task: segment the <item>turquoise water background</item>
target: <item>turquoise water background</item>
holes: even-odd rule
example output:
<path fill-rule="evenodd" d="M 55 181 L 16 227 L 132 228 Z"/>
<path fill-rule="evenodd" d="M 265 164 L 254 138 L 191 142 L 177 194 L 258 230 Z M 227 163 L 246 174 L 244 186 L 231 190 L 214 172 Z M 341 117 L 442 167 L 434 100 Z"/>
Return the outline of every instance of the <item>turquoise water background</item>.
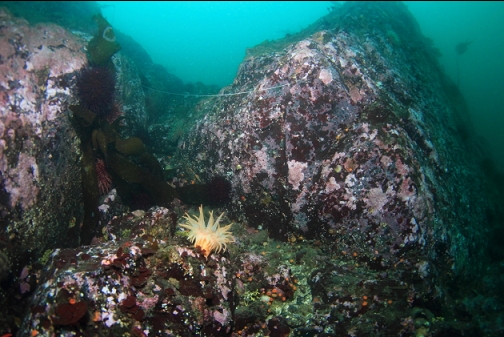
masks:
<path fill-rule="evenodd" d="M 334 2 L 134 2 L 116 2 L 100 1 L 103 14 L 115 28 L 132 37 L 148 52 L 154 62 L 162 65 L 186 82 L 200 82 L 224 86 L 231 83 L 248 47 L 252 47 L 268 39 L 273 40 L 298 31 L 328 13 L 328 7 L 341 5 Z M 441 52 L 440 63 L 447 73 L 459 86 L 467 101 L 476 131 L 485 139 L 484 146 L 488 148 L 499 169 L 504 172 L 504 2 L 405 2 L 418 22 L 424 35 L 432 39 Z M 473 40 L 466 53 L 458 56 L 455 50 L 456 43 Z"/>

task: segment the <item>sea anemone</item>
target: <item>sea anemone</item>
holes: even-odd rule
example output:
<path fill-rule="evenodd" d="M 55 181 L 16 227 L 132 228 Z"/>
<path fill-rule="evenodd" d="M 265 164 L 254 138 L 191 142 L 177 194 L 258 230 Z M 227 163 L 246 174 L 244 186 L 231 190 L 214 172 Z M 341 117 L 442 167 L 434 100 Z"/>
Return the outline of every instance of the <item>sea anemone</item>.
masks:
<path fill-rule="evenodd" d="M 110 68 L 94 66 L 85 68 L 81 71 L 76 84 L 78 95 L 80 98 L 82 106 L 103 117 L 110 113 L 114 101 L 115 81 L 115 74 Z"/>
<path fill-rule="evenodd" d="M 214 222 L 213 211 L 209 211 L 210 215 L 207 225 L 205 221 L 202 204 L 199 208 L 200 214 L 199 219 L 195 216 L 191 216 L 186 213 L 184 217 L 188 222 L 185 224 L 180 224 L 180 227 L 190 230 L 189 231 L 188 239 L 193 242 L 195 247 L 200 247 L 206 259 L 214 249 L 217 253 L 227 248 L 227 243 L 235 241 L 232 234 L 229 230 L 232 224 L 222 227 L 219 224 L 220 221 L 224 214 L 224 211 Z"/>

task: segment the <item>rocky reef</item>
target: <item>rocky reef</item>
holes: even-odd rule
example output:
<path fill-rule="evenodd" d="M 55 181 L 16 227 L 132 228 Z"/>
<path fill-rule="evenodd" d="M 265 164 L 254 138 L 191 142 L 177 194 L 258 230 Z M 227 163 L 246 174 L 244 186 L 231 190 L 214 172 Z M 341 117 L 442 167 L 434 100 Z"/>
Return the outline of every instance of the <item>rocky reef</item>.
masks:
<path fill-rule="evenodd" d="M 403 4 L 361 3 L 344 6 L 298 34 L 280 41 L 268 42 L 249 50 L 232 85 L 221 91 L 221 96 L 202 107 L 205 116 L 184 139 L 179 154 L 184 172 L 191 171 L 204 179 L 216 174 L 227 177 L 233 185 L 233 200 L 229 207 L 233 215 L 254 228 L 265 229 L 275 240 L 295 242 L 300 238 L 320 243 L 326 250 L 328 259 L 314 269 L 310 283 L 313 295 L 320 290 L 323 316 L 334 317 L 333 308 L 344 302 L 332 282 L 339 274 L 338 261 L 351 255 L 362 274 L 361 283 L 392 282 L 404 290 L 403 301 L 409 301 L 412 307 L 419 305 L 437 316 L 453 303 L 449 293 L 461 290 L 463 285 L 483 270 L 483 264 L 474 262 L 484 260 L 487 241 L 480 226 L 499 211 L 487 196 L 485 177 L 479 166 L 484 157 L 475 144 L 463 99 L 438 66 L 436 49 L 421 34 L 418 26 Z M 341 327 L 342 321 L 336 318 L 331 328 Z M 373 331 L 373 335 L 394 333 Z"/>
<path fill-rule="evenodd" d="M 502 219 L 498 192 L 480 168 L 485 156 L 475 139 L 462 96 L 438 66 L 436 49 L 423 37 L 413 17 L 402 3 L 345 3 L 299 33 L 249 49 L 234 82 L 211 99 L 197 96 L 217 93 L 215 87 L 184 83 L 154 63 L 134 41 L 114 30 L 104 18 L 95 14 L 98 32 L 27 21 L 0 9 L 0 211 L 1 334 L 24 336 L 370 336 L 432 336 L 495 335 L 502 331 L 503 298 L 496 286 L 503 271 L 499 261 L 488 259 L 488 228 Z M 200 203 L 226 212 L 225 223 L 233 223 L 226 251 L 210 253 L 192 245 L 179 225 L 185 212 L 194 215 Z M 106 89 L 94 92 L 96 81 Z M 180 95 L 168 99 L 168 92 Z"/>
<path fill-rule="evenodd" d="M 41 254 L 49 245 L 72 246 L 79 244 L 78 228 L 83 216 L 82 211 L 79 207 L 81 199 L 81 172 L 74 164 L 79 161 L 78 139 L 66 112 L 69 104 L 75 99 L 72 93 L 75 73 L 86 64 L 86 55 L 82 50 L 83 40 L 58 25 L 41 23 L 31 27 L 26 20 L 14 17 L 6 10 L 1 10 L 0 75 L 0 181 L 2 237 L 2 244 L 21 254 Z M 56 214 L 55 209 L 61 210 Z"/>
<path fill-rule="evenodd" d="M 234 215 L 256 228 L 267 229 L 273 238 L 284 241 L 293 236 L 322 240 L 336 251 L 356 254 L 358 260 L 373 270 L 388 272 L 399 268 L 413 283 L 430 280 L 449 272 L 460 278 L 474 267 L 469 256 L 481 257 L 486 243 L 479 231 L 474 232 L 470 242 L 465 235 L 475 223 L 482 223 L 490 203 L 481 203 L 484 193 L 482 177 L 476 164 L 477 152 L 461 139 L 458 132 L 466 118 L 466 111 L 449 95 L 446 80 L 436 63 L 434 53 L 403 5 L 362 4 L 349 6 L 347 10 L 324 18 L 325 29 L 299 37 L 299 41 L 277 50 L 273 46 L 266 50 L 256 47 L 244 61 L 234 83 L 209 105 L 204 117 L 184 140 L 183 149 L 179 154 L 201 178 L 216 175 L 226 176 L 232 182 L 234 197 L 230 207 Z M 241 95 L 225 95 L 233 92 L 247 92 Z"/>

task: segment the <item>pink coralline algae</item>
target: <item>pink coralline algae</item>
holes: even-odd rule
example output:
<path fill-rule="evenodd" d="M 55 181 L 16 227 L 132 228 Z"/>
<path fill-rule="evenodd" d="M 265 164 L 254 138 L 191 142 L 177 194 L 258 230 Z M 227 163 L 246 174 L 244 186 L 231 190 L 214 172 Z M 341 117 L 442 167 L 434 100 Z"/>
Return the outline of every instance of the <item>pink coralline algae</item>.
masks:
<path fill-rule="evenodd" d="M 294 160 L 292 160 L 288 162 L 288 169 L 289 171 L 288 176 L 288 180 L 291 185 L 293 190 L 299 190 L 299 186 L 303 181 L 305 176 L 304 175 L 303 170 L 307 169 L 308 163 L 298 162 Z"/>
<path fill-rule="evenodd" d="M 69 240 L 69 225 L 81 222 L 82 213 L 77 205 L 81 202 L 81 179 L 80 170 L 75 168 L 80 156 L 78 136 L 70 122 L 67 109 L 74 99 L 72 93 L 76 73 L 87 63 L 84 48 L 85 41 L 56 24 L 42 23 L 32 26 L 26 20 L 14 17 L 3 6 L 0 10 L 0 191 L 3 201 L 0 205 L 0 222 L 10 223 L 1 236 L 16 238 L 15 246 L 22 252 L 42 251 L 57 243 L 76 244 L 78 237 Z"/>
<path fill-rule="evenodd" d="M 0 10 L 0 16 L 2 39 L 0 50 L 3 62 L 0 66 L 0 84 L 2 88 L 2 103 L 0 107 L 0 117 L 6 118 L 15 116 L 21 120 L 23 126 L 30 125 L 38 136 L 42 135 L 43 131 L 42 122 L 46 120 L 53 120 L 63 111 L 59 101 L 62 95 L 70 96 L 69 88 L 61 87 L 56 81 L 57 77 L 71 73 L 83 67 L 87 61 L 84 53 L 80 51 L 82 46 L 80 41 L 59 26 L 42 24 L 32 27 L 21 19 L 16 19 L 4 10 Z M 15 107 L 15 111 L 11 110 Z"/>
<path fill-rule="evenodd" d="M 223 326 L 227 325 L 229 322 L 229 312 L 225 309 L 221 312 L 217 310 L 216 309 L 213 313 L 213 318 L 214 318 L 216 322 L 218 322 Z"/>
<path fill-rule="evenodd" d="M 13 168 L 9 168 L 1 169 L 1 171 L 6 173 L 4 183 L 5 189 L 10 192 L 10 206 L 14 207 L 19 204 L 25 209 L 29 208 L 31 206 L 36 202 L 39 191 L 38 182 L 39 177 L 38 166 L 36 163 L 35 158 L 24 153 L 20 153 L 18 159 L 17 166 Z"/>

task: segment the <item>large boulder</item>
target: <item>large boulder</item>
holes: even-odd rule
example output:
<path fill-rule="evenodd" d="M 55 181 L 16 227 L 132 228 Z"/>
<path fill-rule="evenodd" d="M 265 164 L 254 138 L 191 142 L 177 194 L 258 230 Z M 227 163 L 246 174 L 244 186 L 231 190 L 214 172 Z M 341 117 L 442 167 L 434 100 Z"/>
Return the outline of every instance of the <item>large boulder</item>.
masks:
<path fill-rule="evenodd" d="M 436 60 L 437 52 L 423 35 L 413 18 L 402 3 L 355 3 L 345 5 L 298 34 L 275 42 L 268 42 L 249 51 L 239 70 L 234 82 L 209 104 L 198 106 L 205 116 L 181 142 L 179 154 L 181 171 L 186 173 L 187 182 L 195 179 L 208 180 L 215 176 L 226 177 L 232 183 L 233 200 L 229 207 L 231 214 L 253 227 L 268 230 L 270 237 L 283 241 L 315 240 L 326 247 L 332 257 L 352 255 L 356 263 L 369 271 L 382 273 L 409 287 L 412 299 L 427 297 L 443 302 L 447 284 L 467 280 L 481 271 L 481 265 L 475 262 L 483 257 L 486 243 L 481 227 L 493 207 L 485 195 L 483 174 L 477 164 L 481 157 L 474 145 L 463 100 L 441 70 Z M 335 303 L 328 294 L 332 267 L 325 265 L 319 270 L 326 294 L 320 298 L 327 306 Z"/>
<path fill-rule="evenodd" d="M 83 217 L 80 168 L 74 164 L 80 160 L 79 140 L 68 117 L 68 106 L 75 100 L 72 93 L 76 72 L 86 64 L 86 56 L 83 50 L 84 41 L 57 25 L 40 23 L 32 27 L 26 20 L 13 17 L 6 9 L 0 9 L 0 166 L 0 222 L 1 233 L 0 246 L 7 250 L 13 263 L 24 260 L 29 256 L 38 256 L 47 248 L 58 246 L 67 247 L 79 244 L 79 232 Z"/>
<path fill-rule="evenodd" d="M 79 332 L 94 336 L 108 335 L 121 336 L 145 336 L 154 334 L 180 336 L 189 336 L 195 333 L 203 333 L 207 335 L 223 335 L 230 332 L 232 296 L 230 271 L 231 267 L 229 259 L 213 254 L 208 260 L 196 250 L 179 244 L 186 241 L 172 237 L 175 224 L 171 216 L 174 212 L 163 208 L 158 208 L 148 213 L 138 211 L 113 219 L 107 227 L 107 232 L 112 241 L 102 244 L 71 249 L 55 250 L 49 258 L 49 262 L 41 273 L 41 285 L 33 292 L 29 311 L 18 333 L 22 337 L 34 331 L 43 336 L 62 335 Z"/>

